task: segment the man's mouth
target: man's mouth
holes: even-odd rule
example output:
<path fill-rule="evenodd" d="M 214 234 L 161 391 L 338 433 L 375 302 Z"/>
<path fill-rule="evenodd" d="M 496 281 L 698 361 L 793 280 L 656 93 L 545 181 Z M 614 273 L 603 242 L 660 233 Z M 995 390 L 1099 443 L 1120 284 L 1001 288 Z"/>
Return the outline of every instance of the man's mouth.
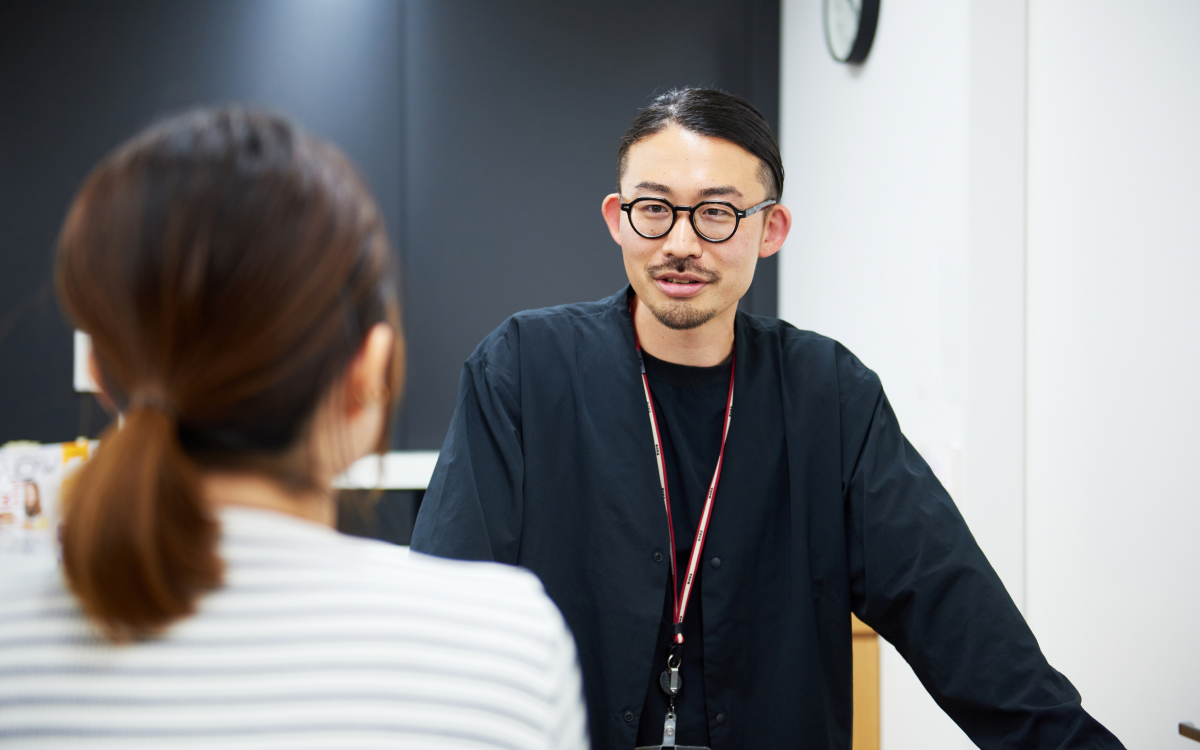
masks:
<path fill-rule="evenodd" d="M 656 284 L 663 293 L 669 296 L 678 298 L 694 296 L 710 283 L 710 281 L 698 275 L 689 273 L 667 272 L 655 277 Z"/>

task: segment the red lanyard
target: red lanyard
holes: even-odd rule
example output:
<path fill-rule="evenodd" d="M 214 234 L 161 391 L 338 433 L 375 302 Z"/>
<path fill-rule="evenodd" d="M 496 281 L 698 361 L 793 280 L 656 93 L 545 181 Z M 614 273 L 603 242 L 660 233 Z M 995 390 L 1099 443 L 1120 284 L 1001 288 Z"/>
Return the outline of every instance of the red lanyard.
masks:
<path fill-rule="evenodd" d="M 635 328 L 634 341 L 638 354 L 642 378 L 652 430 L 658 471 L 668 523 L 670 542 L 670 560 L 674 601 L 674 643 L 683 644 L 682 625 L 704 544 L 722 468 L 724 451 L 730 423 L 734 390 L 734 373 L 735 357 L 731 356 L 731 371 L 728 397 L 719 456 L 697 529 L 683 586 L 679 586 L 676 562 L 676 550 L 668 487 L 666 478 L 662 446 L 650 389 L 640 346 Z"/>

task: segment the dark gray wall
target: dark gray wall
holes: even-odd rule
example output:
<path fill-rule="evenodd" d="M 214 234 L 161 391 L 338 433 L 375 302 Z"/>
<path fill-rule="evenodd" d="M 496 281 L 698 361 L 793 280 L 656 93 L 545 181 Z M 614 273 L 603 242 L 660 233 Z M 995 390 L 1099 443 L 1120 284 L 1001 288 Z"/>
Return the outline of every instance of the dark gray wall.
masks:
<path fill-rule="evenodd" d="M 20 438 L 50 443 L 98 433 L 108 420 L 91 395 L 76 395 L 72 387 L 72 337 L 57 309 L 51 283 L 54 239 L 71 197 L 88 171 L 108 150 L 161 115 L 199 104 L 244 102 L 278 109 L 340 145 L 362 169 L 392 226 L 402 226 L 403 92 L 403 7 L 387 0 L 206 0 L 199 2 L 137 0 L 0 3 L 0 442 Z"/>
<path fill-rule="evenodd" d="M 86 172 L 108 149 L 162 113 L 198 104 L 238 101 L 280 109 L 341 146 L 362 169 L 385 212 L 401 261 L 409 355 L 409 396 L 392 441 L 397 448 L 439 448 L 453 408 L 459 367 L 481 338 L 516 310 L 604 297 L 625 283 L 621 259 L 599 216 L 600 199 L 615 187 L 614 160 L 619 135 L 652 93 L 683 84 L 715 86 L 751 99 L 775 126 L 778 116 L 778 0 L 659 2 L 620 0 L 589 2 L 457 0 L 208 0 L 198 2 L 111 1 L 103 3 L 8 3 L 0 7 L 0 390 L 0 441 L 19 438 L 56 441 L 98 432 L 105 422 L 92 398 L 71 391 L 71 337 L 56 309 L 50 284 L 53 239 L 71 196 Z M 775 263 L 765 260 L 743 305 L 752 312 L 775 314 Z"/>
<path fill-rule="evenodd" d="M 411 399 L 400 440 L 411 447 L 439 448 L 453 406 L 457 377 L 447 377 L 446 362 L 462 362 L 482 338 L 514 311 L 605 297 L 626 283 L 620 252 L 607 233 L 598 208 L 603 197 L 615 189 L 615 156 L 619 138 L 651 93 L 686 85 L 714 86 L 752 99 L 775 124 L 778 117 L 778 2 L 693 1 L 682 3 L 625 0 L 606 2 L 480 2 L 410 3 L 407 32 L 408 200 L 407 253 Z M 744 306 L 753 312 L 776 314 L 775 262 L 763 262 Z"/>

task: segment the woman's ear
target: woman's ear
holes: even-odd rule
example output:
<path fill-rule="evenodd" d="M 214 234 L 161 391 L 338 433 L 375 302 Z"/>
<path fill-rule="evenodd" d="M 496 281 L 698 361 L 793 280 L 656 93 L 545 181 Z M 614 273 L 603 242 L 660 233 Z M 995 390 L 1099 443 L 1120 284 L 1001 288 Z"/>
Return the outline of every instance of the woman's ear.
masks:
<path fill-rule="evenodd" d="M 346 382 L 347 394 L 346 402 L 348 414 L 354 415 L 367 406 L 387 402 L 391 396 L 389 388 L 389 370 L 394 350 L 395 332 L 387 323 L 380 323 L 373 326 L 368 332 L 357 354 L 348 367 Z"/>
<path fill-rule="evenodd" d="M 97 399 L 105 410 L 111 414 L 115 414 L 117 409 L 111 398 L 105 389 L 105 385 L 100 373 L 93 348 L 89 348 L 88 352 L 87 363 L 88 374 L 98 389 L 96 393 Z"/>
<path fill-rule="evenodd" d="M 391 398 L 389 376 L 395 336 L 393 329 L 385 322 L 371 327 L 345 371 L 344 376 L 318 405 L 310 436 L 311 460 L 321 481 L 332 481 L 355 461 L 378 449 Z"/>

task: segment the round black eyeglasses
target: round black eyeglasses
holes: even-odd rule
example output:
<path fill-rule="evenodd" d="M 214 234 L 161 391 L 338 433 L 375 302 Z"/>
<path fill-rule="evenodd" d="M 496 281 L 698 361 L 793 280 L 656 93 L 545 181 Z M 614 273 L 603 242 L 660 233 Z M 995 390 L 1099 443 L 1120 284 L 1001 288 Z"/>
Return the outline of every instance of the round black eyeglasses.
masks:
<path fill-rule="evenodd" d="M 726 241 L 734 235 L 742 219 L 749 217 L 776 203 L 772 198 L 743 211 L 724 201 L 704 201 L 693 206 L 675 206 L 660 198 L 644 197 L 620 205 L 622 211 L 628 214 L 630 225 L 639 236 L 648 239 L 656 239 L 666 236 L 672 229 L 677 220 L 679 211 L 688 211 L 691 226 L 699 236 L 708 242 L 717 243 Z"/>

